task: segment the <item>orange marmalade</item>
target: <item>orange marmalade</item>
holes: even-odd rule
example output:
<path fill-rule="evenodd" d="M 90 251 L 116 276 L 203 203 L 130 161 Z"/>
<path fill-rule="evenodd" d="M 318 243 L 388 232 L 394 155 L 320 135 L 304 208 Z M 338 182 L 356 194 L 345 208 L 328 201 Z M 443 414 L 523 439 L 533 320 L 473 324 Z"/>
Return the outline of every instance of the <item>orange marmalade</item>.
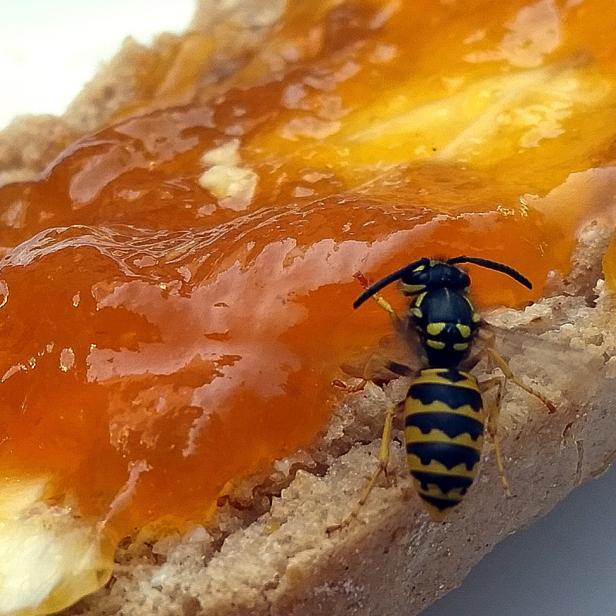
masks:
<path fill-rule="evenodd" d="M 3 477 L 49 476 L 48 502 L 69 504 L 87 518 L 103 522 L 115 538 L 157 523 L 179 527 L 210 516 L 218 498 L 235 482 L 310 443 L 325 426 L 337 397 L 330 383 L 350 356 L 372 348 L 390 325 L 372 304 L 355 313 L 351 305 L 360 290 L 352 275 L 359 269 L 373 279 L 420 256 L 469 254 L 505 262 L 533 279 L 532 293 L 494 273 L 470 269 L 478 303 L 521 305 L 540 296 L 549 271 L 568 272 L 576 230 L 590 214 L 610 207 L 615 181 L 616 15 L 611 0 L 444 0 L 292 1 L 262 46 L 230 76 L 206 86 L 185 52 L 186 73 L 177 75 L 177 89 L 192 87 L 189 103 L 173 107 L 148 100 L 118 117 L 116 123 L 69 146 L 38 180 L 0 188 L 0 244 L 4 254 L 0 275 L 0 467 Z M 189 49 L 207 49 L 207 35 L 191 34 Z"/>

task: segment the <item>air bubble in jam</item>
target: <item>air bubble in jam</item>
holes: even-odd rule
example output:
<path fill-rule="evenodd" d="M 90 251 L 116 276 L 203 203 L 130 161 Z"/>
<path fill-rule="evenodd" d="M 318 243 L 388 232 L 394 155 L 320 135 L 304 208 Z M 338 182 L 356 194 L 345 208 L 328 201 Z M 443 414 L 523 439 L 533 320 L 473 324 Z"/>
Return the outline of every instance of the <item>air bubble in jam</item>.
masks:
<path fill-rule="evenodd" d="M 149 99 L 119 114 L 120 121 L 71 145 L 39 180 L 0 188 L 0 245 L 6 248 L 0 286 L 0 469 L 5 476 L 52 475 L 54 498 L 66 497 L 86 517 L 102 522 L 115 540 L 140 528 L 184 527 L 209 519 L 218 499 L 249 474 L 269 468 L 273 460 L 310 445 L 325 426 L 340 395 L 330 384 L 350 357 L 369 352 L 389 329 L 388 319 L 372 304 L 355 313 L 350 306 L 360 290 L 352 276 L 358 269 L 373 279 L 419 256 L 471 254 L 511 264 L 534 281 L 532 294 L 489 271 L 471 271 L 478 304 L 522 305 L 540 296 L 548 271 L 567 272 L 576 231 L 586 218 L 609 211 L 615 181 L 612 112 L 616 97 L 614 77 L 616 14 L 607 0 L 572 3 L 539 2 L 381 3 L 367 1 L 291 3 L 280 23 L 250 60 L 214 85 L 189 85 L 205 70 L 208 54 L 183 55 L 187 73 L 164 80 L 164 99 Z M 175 78 L 182 106 L 164 106 L 173 96 Z"/>

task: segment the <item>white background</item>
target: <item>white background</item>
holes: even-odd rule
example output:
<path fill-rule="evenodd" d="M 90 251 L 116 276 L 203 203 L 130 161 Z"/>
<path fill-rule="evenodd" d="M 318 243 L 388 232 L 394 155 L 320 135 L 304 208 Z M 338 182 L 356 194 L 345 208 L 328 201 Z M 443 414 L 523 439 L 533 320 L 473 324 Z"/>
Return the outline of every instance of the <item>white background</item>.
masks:
<path fill-rule="evenodd" d="M 189 22 L 194 10 L 195 0 L 0 0 L 0 74 L 3 84 L 0 93 L 0 129 L 18 113 L 61 113 L 86 81 L 92 77 L 99 62 L 112 56 L 128 33 L 141 42 L 148 42 L 154 34 L 164 31 L 182 31 Z"/>
<path fill-rule="evenodd" d="M 583 486 L 545 518 L 530 528 L 504 541 L 475 568 L 462 586 L 425 612 L 425 616 L 616 616 L 616 488 L 616 471 L 612 471 L 601 479 Z M 18 113 L 60 113 L 81 87 L 93 74 L 99 63 L 112 55 L 127 33 L 146 43 L 157 31 L 181 31 L 189 20 L 193 10 L 193 0 L 175 0 L 171 2 L 156 0 L 0 0 L 0 74 L 4 85 L 0 94 L 0 128 Z"/>

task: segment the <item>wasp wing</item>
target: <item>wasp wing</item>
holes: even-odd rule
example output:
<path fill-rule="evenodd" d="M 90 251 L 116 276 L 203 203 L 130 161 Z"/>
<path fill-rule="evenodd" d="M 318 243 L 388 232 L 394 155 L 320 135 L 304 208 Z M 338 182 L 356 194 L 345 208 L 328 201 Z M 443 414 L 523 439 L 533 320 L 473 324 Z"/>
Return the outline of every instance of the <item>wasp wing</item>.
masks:
<path fill-rule="evenodd" d="M 596 382 L 596 375 L 603 363 L 601 353 L 595 353 L 592 348 L 577 346 L 560 323 L 551 329 L 540 328 L 535 323 L 520 327 L 510 328 L 483 322 L 481 328 L 482 332 L 489 331 L 489 336 L 478 336 L 475 352 L 480 355 L 487 345 L 492 345 L 495 350 L 506 359 L 515 373 L 519 376 L 541 383 L 558 384 L 556 388 L 568 392 L 567 396 L 575 396 L 579 392 L 581 402 L 585 388 L 577 384 Z"/>
<path fill-rule="evenodd" d="M 400 320 L 394 326 L 395 332 L 381 338 L 376 347 L 364 350 L 340 366 L 342 371 L 349 376 L 372 381 L 378 384 L 384 384 L 400 376 L 413 376 L 422 366 L 421 352 L 418 337 L 414 328 L 409 326 L 407 320 Z"/>

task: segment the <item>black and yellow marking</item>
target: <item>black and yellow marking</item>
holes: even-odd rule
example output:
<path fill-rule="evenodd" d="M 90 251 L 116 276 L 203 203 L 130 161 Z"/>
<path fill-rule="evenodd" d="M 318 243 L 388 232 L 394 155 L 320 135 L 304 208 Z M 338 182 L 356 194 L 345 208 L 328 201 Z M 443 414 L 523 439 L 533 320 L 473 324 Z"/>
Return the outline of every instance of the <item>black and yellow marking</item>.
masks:
<path fill-rule="evenodd" d="M 439 462 L 449 470 L 453 470 L 457 466 L 463 465 L 471 472 L 480 459 L 480 450 L 466 445 L 460 445 L 453 442 L 441 434 L 432 434 L 432 438 L 442 438 L 442 442 L 435 441 L 407 443 L 406 449 L 407 453 L 419 459 L 423 468 L 429 468 L 433 460 Z"/>
<path fill-rule="evenodd" d="M 470 374 L 454 368 L 432 368 L 421 371 L 410 387 L 405 404 L 405 436 L 408 466 L 414 481 L 416 489 L 434 519 L 442 519 L 445 512 L 460 502 L 476 476 L 481 455 L 485 420 L 480 390 L 476 379 Z"/>
<path fill-rule="evenodd" d="M 423 284 L 412 285 L 401 283 L 400 288 L 403 294 L 408 295 L 414 295 L 421 292 L 425 290 L 425 285 Z"/>
<path fill-rule="evenodd" d="M 483 434 L 484 426 L 483 422 L 470 416 L 456 413 L 446 412 L 429 412 L 414 412 L 406 417 L 405 427 L 416 426 L 423 434 L 427 434 L 434 429 L 439 429 L 451 439 L 466 433 L 475 441 Z"/>
<path fill-rule="evenodd" d="M 459 323 L 458 323 L 454 325 L 458 331 L 463 338 L 468 338 L 470 337 L 472 332 L 471 328 L 467 325 Z"/>
<path fill-rule="evenodd" d="M 480 324 L 482 319 L 481 318 L 480 314 L 475 311 L 473 304 L 468 296 L 465 296 L 466 301 L 471 312 L 471 320 L 472 324 L 476 327 Z"/>
<path fill-rule="evenodd" d="M 422 257 L 389 274 L 369 286 L 363 277 L 356 276 L 365 289 L 352 305 L 356 309 L 371 297 L 387 311 L 396 325 L 401 323 L 390 304 L 379 295 L 379 290 L 398 280 L 404 294 L 411 297 L 408 308 L 409 326 L 417 330 L 426 367 L 412 383 L 405 401 L 405 435 L 408 465 L 418 493 L 434 519 L 443 519 L 449 510 L 461 501 L 476 476 L 481 455 L 485 425 L 494 441 L 496 462 L 506 495 L 509 491 L 504 472 L 500 447 L 495 428 L 499 405 L 493 406 L 487 421 L 477 381 L 473 376 L 458 369 L 470 351 L 475 335 L 482 324 L 481 316 L 476 311 L 469 297 L 470 275 L 457 265 L 466 263 L 496 271 L 508 276 L 526 288 L 532 289 L 531 282 L 511 266 L 479 257 L 459 256 L 444 260 Z M 379 457 L 379 465 L 362 494 L 355 508 L 343 522 L 332 528 L 341 528 L 354 519 L 381 475 L 387 468 L 394 410 L 387 408 Z M 493 358 L 507 380 L 513 382 L 543 402 L 550 412 L 554 412 L 554 405 L 538 392 L 526 385 L 513 374 L 505 361 L 490 347 L 483 351 Z"/>
<path fill-rule="evenodd" d="M 473 313 L 472 305 L 467 297 L 454 290 L 447 288 L 440 288 L 432 289 L 428 288 L 416 296 L 409 306 L 409 316 L 420 334 L 420 338 L 429 366 L 457 366 L 466 356 L 470 350 L 477 326 L 472 317 Z"/>
<path fill-rule="evenodd" d="M 441 403 L 450 409 L 456 410 L 462 407 L 467 406 L 478 413 L 481 409 L 482 405 L 481 395 L 478 389 L 470 388 L 464 386 L 453 382 L 445 383 L 441 380 L 437 381 L 425 381 L 413 382 L 409 389 L 407 404 L 414 401 L 419 404 L 420 409 L 432 403 L 437 402 Z"/>
<path fill-rule="evenodd" d="M 427 324 L 426 329 L 427 333 L 431 336 L 437 336 L 441 334 L 446 327 L 447 324 L 444 322 L 433 322 Z"/>

